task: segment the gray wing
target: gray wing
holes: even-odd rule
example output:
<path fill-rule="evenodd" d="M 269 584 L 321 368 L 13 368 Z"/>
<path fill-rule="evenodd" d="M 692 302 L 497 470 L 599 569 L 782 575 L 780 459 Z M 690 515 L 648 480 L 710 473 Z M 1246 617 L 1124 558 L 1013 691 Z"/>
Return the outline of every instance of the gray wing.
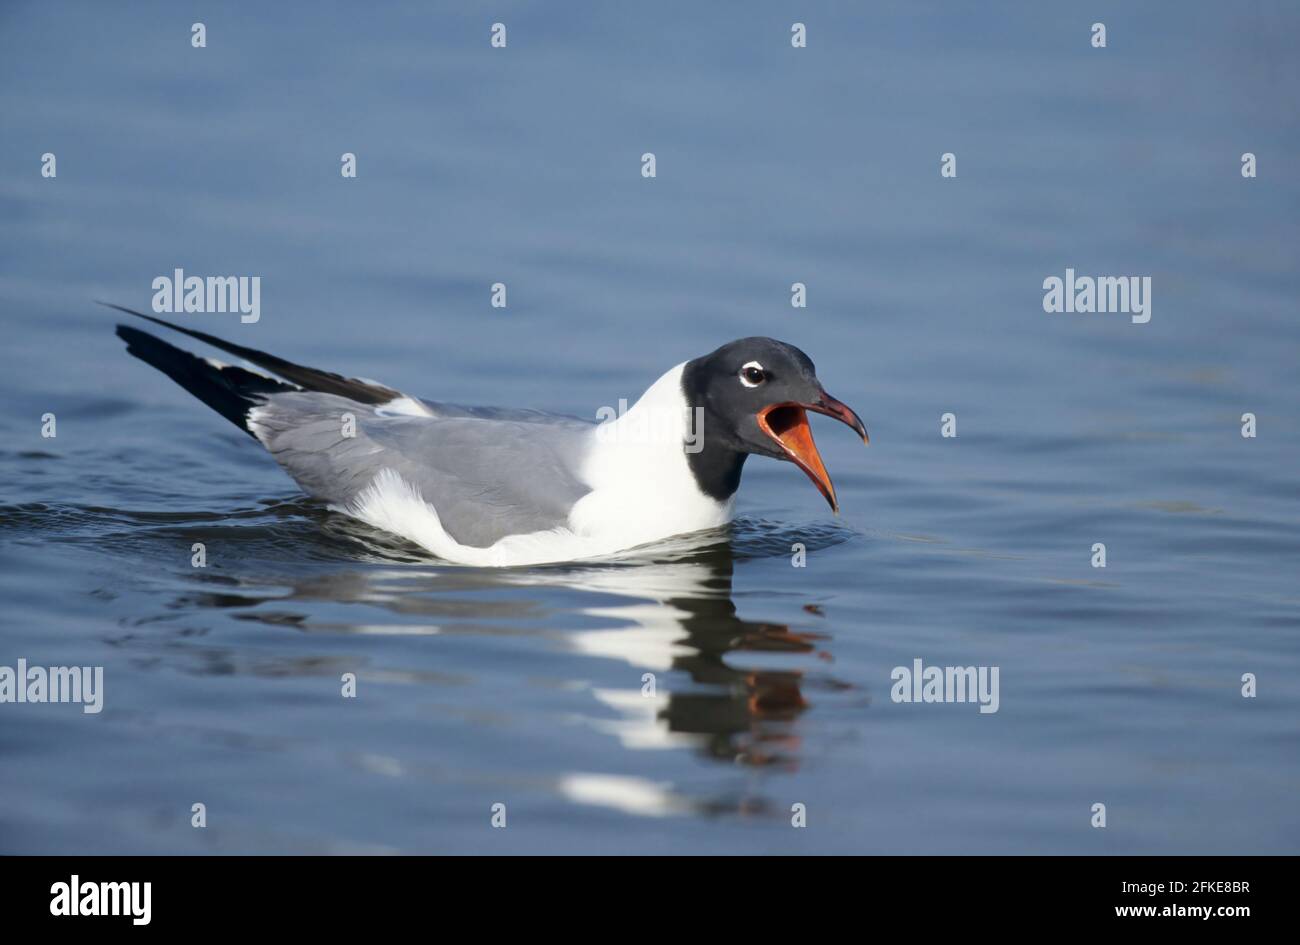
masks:
<path fill-rule="evenodd" d="M 571 507 L 590 490 L 577 475 L 591 443 L 594 422 L 537 411 L 422 403 L 434 416 L 394 414 L 389 406 L 360 404 L 348 398 L 317 392 L 270 393 L 250 416 L 249 427 L 305 492 L 338 504 L 350 503 L 386 467 L 417 488 L 426 502 L 434 506 L 445 530 L 459 543 L 484 548 L 507 535 L 565 526 Z M 344 436 L 344 414 L 355 417 L 355 436 Z"/>

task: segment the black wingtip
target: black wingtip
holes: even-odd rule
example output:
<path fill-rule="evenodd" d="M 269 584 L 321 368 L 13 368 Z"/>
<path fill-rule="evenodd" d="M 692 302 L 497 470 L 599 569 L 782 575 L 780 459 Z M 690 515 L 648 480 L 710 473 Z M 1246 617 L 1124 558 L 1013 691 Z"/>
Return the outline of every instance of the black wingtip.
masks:
<path fill-rule="evenodd" d="M 246 360 L 282 377 L 303 389 L 338 395 L 365 404 L 386 403 L 401 396 L 398 392 L 380 385 L 293 363 L 265 352 L 229 342 L 204 332 L 182 326 L 143 312 L 102 300 L 94 300 L 99 304 L 173 330 Z"/>
<path fill-rule="evenodd" d="M 116 333 L 126 344 L 128 353 L 161 371 L 190 393 L 249 435 L 254 435 L 247 425 L 247 412 L 270 393 L 294 390 L 290 386 L 235 366 L 220 366 L 176 347 L 149 333 L 125 324 L 117 324 Z"/>

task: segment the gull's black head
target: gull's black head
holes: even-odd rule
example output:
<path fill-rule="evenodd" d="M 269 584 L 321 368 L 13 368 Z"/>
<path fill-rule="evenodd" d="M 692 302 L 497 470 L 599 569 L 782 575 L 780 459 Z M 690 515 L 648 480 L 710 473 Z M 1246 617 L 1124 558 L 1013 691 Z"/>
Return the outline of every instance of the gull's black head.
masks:
<path fill-rule="evenodd" d="M 705 493 L 720 499 L 728 497 L 737 489 L 744 458 L 751 453 L 794 462 L 811 478 L 833 509 L 838 510 L 834 489 L 812 438 L 806 414 L 809 410 L 837 418 L 867 440 L 867 433 L 856 413 L 824 391 L 811 360 L 798 348 L 768 337 L 751 337 L 733 341 L 685 365 L 682 382 L 688 405 L 702 409 L 702 430 L 697 431 L 702 449 L 687 456 L 696 479 Z"/>

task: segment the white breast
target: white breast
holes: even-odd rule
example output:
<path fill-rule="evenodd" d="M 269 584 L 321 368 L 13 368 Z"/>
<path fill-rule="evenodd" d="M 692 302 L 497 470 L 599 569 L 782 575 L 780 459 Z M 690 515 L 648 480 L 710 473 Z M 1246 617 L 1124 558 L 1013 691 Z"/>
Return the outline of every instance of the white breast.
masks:
<path fill-rule="evenodd" d="M 698 434 L 698 418 L 693 418 L 680 384 L 684 363 L 669 370 L 622 416 L 601 425 L 594 433 L 594 445 L 581 474 L 593 491 L 581 499 L 570 512 L 569 523 L 575 533 L 593 537 L 618 537 L 624 549 L 676 535 L 719 526 L 730 520 L 734 501 L 719 502 L 701 491 L 691 471 L 684 448 L 689 438 Z"/>

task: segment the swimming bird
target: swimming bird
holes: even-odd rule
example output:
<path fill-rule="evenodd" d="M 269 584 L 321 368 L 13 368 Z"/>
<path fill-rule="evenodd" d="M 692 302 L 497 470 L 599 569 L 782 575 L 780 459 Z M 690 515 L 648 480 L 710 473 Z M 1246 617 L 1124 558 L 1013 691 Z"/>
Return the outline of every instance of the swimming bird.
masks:
<path fill-rule="evenodd" d="M 131 354 L 156 368 L 263 445 L 305 493 L 326 501 L 332 508 L 411 541 L 446 561 L 475 566 L 518 566 L 605 556 L 678 535 L 718 527 L 730 520 L 745 461 L 751 454 L 792 462 L 806 474 L 837 513 L 836 492 L 812 436 L 806 413 L 822 413 L 846 424 L 867 442 L 867 431 L 855 411 L 826 393 L 808 356 L 794 346 L 766 337 L 743 338 L 669 369 L 623 414 L 599 423 L 537 410 L 465 406 L 419 399 L 378 383 L 311 368 L 131 309 L 109 305 L 233 355 L 267 373 L 195 355 L 128 324 L 115 329 Z"/>

